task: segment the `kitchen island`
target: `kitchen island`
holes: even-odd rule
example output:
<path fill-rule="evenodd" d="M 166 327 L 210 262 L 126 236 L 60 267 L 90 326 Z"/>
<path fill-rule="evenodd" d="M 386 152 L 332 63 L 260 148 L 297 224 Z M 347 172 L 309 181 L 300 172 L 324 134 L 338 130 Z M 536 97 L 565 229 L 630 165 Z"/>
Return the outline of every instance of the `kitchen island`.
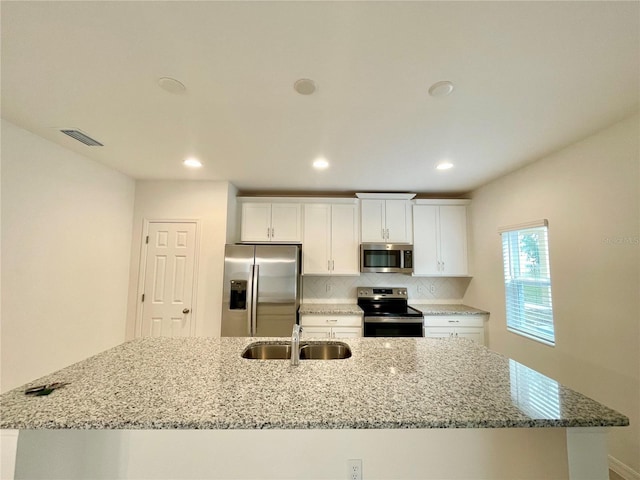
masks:
<path fill-rule="evenodd" d="M 531 472 L 532 464 L 541 463 L 557 450 L 534 452 L 560 440 L 569 478 L 584 478 L 585 472 L 591 472 L 591 478 L 606 478 L 606 427 L 628 426 L 628 418 L 514 361 L 464 339 L 457 340 L 365 338 L 347 340 L 353 356 L 342 360 L 302 360 L 297 368 L 285 360 L 248 360 L 240 357 L 244 348 L 258 338 L 148 338 L 131 341 L 0 396 L 2 430 L 21 430 L 16 473 L 33 468 L 33 455 L 46 455 L 42 447 L 65 438 L 64 432 L 72 430 L 83 437 L 70 440 L 71 444 L 103 446 L 88 457 L 106 455 L 99 463 L 120 465 L 102 477 L 137 478 L 146 475 L 135 465 L 137 455 L 148 465 L 150 452 L 139 445 L 148 445 L 154 430 L 170 431 L 175 436 L 156 436 L 167 441 L 155 451 L 191 442 L 190 455 L 204 443 L 212 447 L 205 456 L 211 459 L 215 452 L 230 460 L 224 449 L 237 442 L 254 452 L 238 463 L 233 478 L 252 478 L 256 471 L 243 469 L 252 458 L 259 463 L 266 442 L 292 446 L 293 465 L 302 461 L 300 455 L 313 464 L 312 451 L 327 461 L 341 453 L 330 448 L 356 449 L 345 458 L 362 458 L 369 478 L 395 478 L 373 463 L 382 442 L 383 452 L 406 443 L 405 452 L 413 452 L 422 441 L 421 450 L 440 451 L 443 443 L 452 442 L 454 451 L 466 442 L 491 452 L 525 441 L 520 478 L 537 478 L 548 471 Z M 472 475 L 476 478 L 498 478 L 496 466 L 488 467 L 475 450 L 470 461 L 479 462 L 455 473 L 459 465 L 448 465 L 452 478 Z M 263 468 L 260 478 L 334 478 L 336 471 L 313 466 L 311 471 L 288 473 L 286 465 L 268 475 Z M 22 391 L 29 386 L 65 381 L 70 384 L 44 397 L 26 397 Z M 434 476 L 420 469 L 418 459 L 413 457 L 418 470 L 415 475 L 395 470 L 396 478 L 441 478 L 442 467 L 430 463 Z M 209 468 L 207 478 L 229 478 L 222 466 Z M 285 464 L 290 453 L 280 450 Z M 456 456 L 465 458 L 465 450 L 458 450 Z M 346 464 L 340 463 L 339 472 L 345 472 Z M 146 478 L 158 478 L 156 470 Z M 271 451 L 271 462 L 279 462 Z"/>

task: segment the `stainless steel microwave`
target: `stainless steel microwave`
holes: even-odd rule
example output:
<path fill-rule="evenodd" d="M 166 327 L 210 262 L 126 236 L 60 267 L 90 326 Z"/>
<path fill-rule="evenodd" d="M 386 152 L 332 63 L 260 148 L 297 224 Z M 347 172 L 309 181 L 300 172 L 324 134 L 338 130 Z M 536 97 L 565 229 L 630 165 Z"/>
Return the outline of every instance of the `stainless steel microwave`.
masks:
<path fill-rule="evenodd" d="M 364 273 L 402 273 L 409 274 L 413 273 L 413 246 L 401 244 L 381 244 L 363 243 L 361 246 L 361 252 L 360 271 Z"/>

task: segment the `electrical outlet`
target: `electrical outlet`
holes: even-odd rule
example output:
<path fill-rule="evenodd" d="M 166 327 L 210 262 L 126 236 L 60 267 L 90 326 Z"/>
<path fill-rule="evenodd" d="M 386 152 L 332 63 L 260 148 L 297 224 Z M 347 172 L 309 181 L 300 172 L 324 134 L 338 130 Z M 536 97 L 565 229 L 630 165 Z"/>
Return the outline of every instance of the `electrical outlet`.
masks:
<path fill-rule="evenodd" d="M 348 469 L 348 477 L 347 475 L 348 480 L 362 480 L 362 459 L 350 459 L 347 461 Z"/>
<path fill-rule="evenodd" d="M 419 285 L 417 288 L 417 292 L 420 294 L 424 294 L 426 293 L 425 288 L 423 285 Z"/>
<path fill-rule="evenodd" d="M 436 292 L 436 288 L 434 284 L 430 284 L 429 289 L 431 294 L 435 294 Z"/>
<path fill-rule="evenodd" d="M 326 286 L 326 291 L 327 293 L 331 293 L 333 288 L 333 285 L 331 283 L 327 283 Z"/>

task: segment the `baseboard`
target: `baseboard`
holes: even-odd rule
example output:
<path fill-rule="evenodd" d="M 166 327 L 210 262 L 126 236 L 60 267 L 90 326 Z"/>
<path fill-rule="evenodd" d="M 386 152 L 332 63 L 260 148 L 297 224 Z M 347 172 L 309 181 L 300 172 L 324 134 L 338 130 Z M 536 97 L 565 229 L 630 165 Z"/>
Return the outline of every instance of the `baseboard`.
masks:
<path fill-rule="evenodd" d="M 640 480 L 640 473 L 634 470 L 619 460 L 614 457 L 610 455 L 608 456 L 609 462 L 609 468 L 614 472 L 622 477 L 626 480 Z"/>

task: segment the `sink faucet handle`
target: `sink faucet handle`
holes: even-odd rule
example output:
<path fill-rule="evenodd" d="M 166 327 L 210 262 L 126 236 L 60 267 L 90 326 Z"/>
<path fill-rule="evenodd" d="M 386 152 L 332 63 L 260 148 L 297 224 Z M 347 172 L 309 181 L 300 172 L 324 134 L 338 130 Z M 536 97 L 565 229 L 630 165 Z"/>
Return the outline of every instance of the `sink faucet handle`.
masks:
<path fill-rule="evenodd" d="M 300 345 L 299 347 L 300 339 L 300 332 L 302 331 L 302 327 L 298 324 L 294 324 L 292 332 L 291 345 L 291 365 L 296 366 L 299 364 L 300 352 Z"/>

